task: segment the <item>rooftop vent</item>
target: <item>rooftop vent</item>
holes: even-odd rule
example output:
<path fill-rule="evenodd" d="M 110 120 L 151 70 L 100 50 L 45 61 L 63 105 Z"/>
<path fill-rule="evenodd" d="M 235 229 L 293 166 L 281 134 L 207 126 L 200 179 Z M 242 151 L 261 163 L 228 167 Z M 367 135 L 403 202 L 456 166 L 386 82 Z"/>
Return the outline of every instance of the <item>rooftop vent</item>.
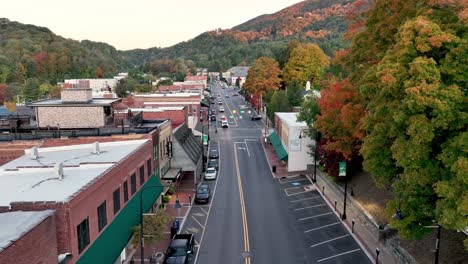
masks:
<path fill-rule="evenodd" d="M 38 149 L 37 147 L 33 147 L 32 149 L 31 147 L 30 154 L 31 159 L 37 160 L 39 157 L 38 153 Z"/>
<path fill-rule="evenodd" d="M 63 180 L 64 173 L 63 170 L 63 163 L 59 162 L 61 163 L 56 163 L 54 166 L 54 170 L 55 172 L 58 176 L 59 180 Z"/>
<path fill-rule="evenodd" d="M 96 154 L 100 154 L 100 146 L 98 141 L 96 142 L 94 142 L 93 145 L 93 152 L 91 153 Z"/>

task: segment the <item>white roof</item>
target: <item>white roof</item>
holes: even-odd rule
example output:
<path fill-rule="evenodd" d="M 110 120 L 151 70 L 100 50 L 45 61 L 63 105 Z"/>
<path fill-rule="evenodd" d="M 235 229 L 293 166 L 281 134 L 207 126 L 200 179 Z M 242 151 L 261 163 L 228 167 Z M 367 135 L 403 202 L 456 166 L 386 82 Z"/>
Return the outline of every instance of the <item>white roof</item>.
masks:
<path fill-rule="evenodd" d="M 143 94 L 134 94 L 135 97 L 187 97 L 198 96 L 201 94 L 199 93 L 192 93 L 186 92 L 188 93 L 161 93 Z"/>
<path fill-rule="evenodd" d="M 283 123 L 287 124 L 288 127 L 307 127 L 307 125 L 305 121 L 300 121 L 302 122 L 297 121 L 297 117 L 298 113 L 296 112 L 279 112 L 275 113 Z"/>
<path fill-rule="evenodd" d="M 0 226 L 3 228 L 0 228 L 0 252 L 2 251 L 36 226 L 49 216 L 53 214 L 55 210 L 46 210 L 42 211 L 29 211 L 27 212 L 19 211 L 0 213 Z"/>
<path fill-rule="evenodd" d="M 189 104 L 198 105 L 201 103 L 199 102 L 185 101 L 181 101 L 179 102 L 143 102 L 144 105 L 187 105 Z"/>
<path fill-rule="evenodd" d="M 39 159 L 32 159 L 30 155 L 31 149 L 25 150 L 26 154 L 0 167 L 0 206 L 9 206 L 11 202 L 31 201 L 68 201 L 74 194 L 97 178 L 107 170 L 146 143 L 147 139 L 136 140 L 109 142 L 99 144 L 100 150 L 100 154 L 93 153 L 93 144 L 86 144 L 66 146 L 43 148 L 38 149 Z M 59 180 L 54 165 L 59 163 L 63 163 L 63 179 Z"/>

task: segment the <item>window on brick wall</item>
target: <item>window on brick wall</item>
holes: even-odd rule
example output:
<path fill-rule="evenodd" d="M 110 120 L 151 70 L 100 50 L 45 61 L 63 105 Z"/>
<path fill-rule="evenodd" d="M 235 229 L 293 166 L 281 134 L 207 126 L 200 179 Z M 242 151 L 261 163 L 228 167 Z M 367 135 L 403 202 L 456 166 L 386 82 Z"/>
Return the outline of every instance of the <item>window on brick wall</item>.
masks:
<path fill-rule="evenodd" d="M 114 213 L 115 215 L 120 209 L 120 188 L 118 188 L 114 191 L 113 195 L 113 199 Z"/>
<path fill-rule="evenodd" d="M 87 218 L 81 222 L 77 227 L 78 248 L 80 254 L 87 246 L 90 242 L 89 227 L 89 219 Z"/>
<path fill-rule="evenodd" d="M 136 191 L 136 174 L 134 174 L 136 173 L 132 174 L 131 179 L 131 194 L 133 195 Z"/>
<path fill-rule="evenodd" d="M 101 231 L 107 224 L 107 220 L 106 205 L 106 201 L 105 201 L 97 208 L 98 218 L 98 230 Z"/>
<path fill-rule="evenodd" d="M 139 169 L 140 185 L 140 186 L 144 186 L 143 185 L 145 181 L 145 175 L 144 166 L 141 166 Z"/>
<path fill-rule="evenodd" d="M 150 159 L 148 159 L 147 162 L 147 171 L 148 179 L 153 173 L 152 168 L 152 164 Z"/>
<path fill-rule="evenodd" d="M 124 199 L 124 203 L 128 201 L 129 198 L 128 193 L 128 184 L 127 180 L 126 180 L 123 185 Z"/>

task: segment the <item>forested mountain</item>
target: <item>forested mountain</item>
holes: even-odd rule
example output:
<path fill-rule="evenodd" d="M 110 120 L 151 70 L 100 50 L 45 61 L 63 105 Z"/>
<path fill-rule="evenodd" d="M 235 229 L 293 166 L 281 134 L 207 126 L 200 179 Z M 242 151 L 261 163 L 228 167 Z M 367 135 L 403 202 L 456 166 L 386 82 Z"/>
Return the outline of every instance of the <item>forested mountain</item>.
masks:
<path fill-rule="evenodd" d="M 37 79 L 41 82 L 46 80 L 53 84 L 66 78 L 71 78 L 104 76 L 113 76 L 118 70 L 128 68 L 128 65 L 119 51 L 107 44 L 85 40 L 81 42 L 64 38 L 55 34 L 46 28 L 33 25 L 22 24 L 18 22 L 10 21 L 5 18 L 0 18 L 0 83 L 22 83 L 31 78 Z"/>
<path fill-rule="evenodd" d="M 330 56 L 338 49 L 346 46 L 341 35 L 347 30 L 348 22 L 345 18 L 348 12 L 355 8 L 354 1 L 336 0 L 307 0 L 291 6 L 273 14 L 263 15 L 230 29 L 218 29 L 204 33 L 189 41 L 180 43 L 170 47 L 159 49 L 155 48 L 146 50 L 133 50 L 123 52 L 127 60 L 133 64 L 140 64 L 142 60 L 155 59 L 170 59 L 181 58 L 194 61 L 197 66 L 206 67 L 211 71 L 216 71 L 226 69 L 234 65 L 245 65 L 250 64 L 256 59 L 262 56 L 273 57 L 282 65 L 284 61 L 283 56 L 288 42 L 292 39 L 296 39 L 306 42 L 315 42 Z"/>

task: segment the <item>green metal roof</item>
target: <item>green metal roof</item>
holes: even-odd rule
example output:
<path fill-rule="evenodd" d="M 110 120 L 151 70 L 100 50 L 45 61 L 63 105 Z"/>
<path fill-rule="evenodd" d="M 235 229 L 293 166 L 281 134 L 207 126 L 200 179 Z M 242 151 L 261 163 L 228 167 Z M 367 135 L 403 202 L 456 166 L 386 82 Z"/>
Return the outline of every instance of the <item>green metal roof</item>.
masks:
<path fill-rule="evenodd" d="M 208 107 L 211 105 L 205 100 L 201 100 L 201 104 L 200 102 L 201 106 Z"/>
<path fill-rule="evenodd" d="M 275 131 L 274 131 L 269 135 L 269 139 L 274 148 L 277 155 L 279 159 L 284 161 L 288 160 L 288 154 L 282 144 L 281 141 Z"/>

